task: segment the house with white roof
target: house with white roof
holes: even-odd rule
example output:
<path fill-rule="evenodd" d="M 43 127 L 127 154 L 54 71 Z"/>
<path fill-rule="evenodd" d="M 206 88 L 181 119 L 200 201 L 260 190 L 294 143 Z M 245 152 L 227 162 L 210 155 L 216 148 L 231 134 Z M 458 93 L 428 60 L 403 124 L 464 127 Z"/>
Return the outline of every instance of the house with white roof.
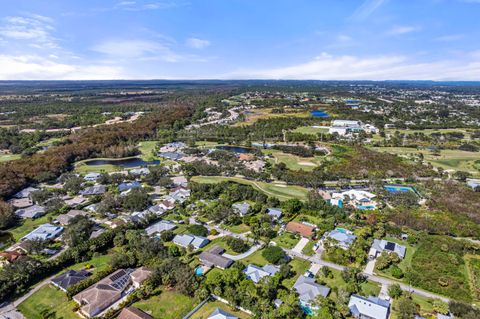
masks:
<path fill-rule="evenodd" d="M 345 205 L 349 205 L 361 210 L 376 209 L 378 204 L 374 200 L 375 197 L 376 199 L 376 195 L 367 191 L 351 189 L 347 191 L 341 192 L 339 193 L 335 192 L 331 194 L 331 198 L 328 200 L 330 204 L 341 207 Z"/>
<path fill-rule="evenodd" d="M 367 319 L 386 319 L 389 317 L 390 309 L 390 305 L 389 301 L 381 299 L 380 298 L 371 296 L 367 298 L 355 294 L 350 297 L 348 305 L 351 313 L 354 318 Z"/>
<path fill-rule="evenodd" d="M 90 173 L 89 173 L 84 176 L 84 180 L 87 181 L 95 181 L 101 177 L 101 174 L 100 173 L 92 172 Z"/>
<path fill-rule="evenodd" d="M 202 248 L 203 247 L 207 245 L 210 241 L 206 238 L 204 237 L 187 234 L 178 234 L 173 238 L 173 242 L 178 245 L 185 248 L 191 245 L 196 249 Z"/>
<path fill-rule="evenodd" d="M 304 305 L 308 305 L 317 298 L 317 296 L 321 295 L 326 298 L 330 292 L 330 288 L 326 286 L 322 285 L 316 283 L 314 278 L 308 277 L 301 275 L 295 283 L 293 287 L 299 295 L 300 302 Z"/>
<path fill-rule="evenodd" d="M 36 239 L 45 240 L 53 239 L 60 235 L 63 232 L 64 228 L 59 226 L 52 225 L 52 224 L 47 223 L 41 225 L 34 230 L 28 234 L 21 238 L 21 241 L 28 240 L 32 240 Z"/>
<path fill-rule="evenodd" d="M 258 284 L 262 278 L 270 276 L 274 276 L 279 270 L 278 266 L 268 264 L 262 267 L 259 267 L 255 265 L 251 264 L 249 264 L 243 271 L 248 279 L 252 280 L 254 283 Z"/>
<path fill-rule="evenodd" d="M 173 199 L 174 199 L 174 201 L 182 203 L 190 196 L 190 190 L 185 188 L 180 187 L 169 193 L 169 197 Z"/>
<path fill-rule="evenodd" d="M 158 222 L 154 224 L 153 224 L 146 228 L 146 233 L 150 236 L 151 236 L 155 234 L 160 234 L 165 231 L 173 230 L 177 227 L 176 224 L 170 221 L 164 220 L 162 220 Z"/>
<path fill-rule="evenodd" d="M 130 174 L 139 176 L 148 175 L 150 172 L 151 171 L 147 168 L 134 168 L 136 169 L 131 169 L 129 172 Z"/>
<path fill-rule="evenodd" d="M 325 240 L 330 239 L 334 242 L 334 245 L 339 247 L 343 249 L 348 249 L 353 243 L 356 238 L 356 237 L 351 231 L 341 228 L 337 228 L 333 230 L 324 234 L 322 238 L 322 242 L 325 242 Z"/>
<path fill-rule="evenodd" d="M 278 208 L 268 208 L 267 210 L 267 214 L 273 217 L 273 218 L 277 220 L 281 218 L 282 214 L 283 214 L 282 209 Z"/>
<path fill-rule="evenodd" d="M 245 216 L 248 212 L 250 208 L 250 204 L 246 203 L 236 203 L 232 205 L 232 207 L 241 217 Z"/>
<path fill-rule="evenodd" d="M 369 257 L 373 259 L 374 258 L 375 258 L 379 255 L 384 251 L 386 251 L 392 253 L 396 253 L 399 257 L 403 259 L 405 257 L 406 251 L 406 247 L 393 242 L 388 241 L 383 239 L 382 240 L 374 239 L 374 241 L 370 249 L 369 253 Z"/>
<path fill-rule="evenodd" d="M 209 316 L 207 319 L 237 319 L 239 318 L 235 316 L 220 308 L 216 308 Z"/>

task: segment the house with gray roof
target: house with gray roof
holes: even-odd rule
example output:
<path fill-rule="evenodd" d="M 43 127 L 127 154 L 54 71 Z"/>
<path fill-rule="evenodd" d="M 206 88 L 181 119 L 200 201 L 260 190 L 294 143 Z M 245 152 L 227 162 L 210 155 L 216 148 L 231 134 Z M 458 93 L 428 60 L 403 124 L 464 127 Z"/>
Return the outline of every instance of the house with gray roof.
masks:
<path fill-rule="evenodd" d="M 205 246 L 210 242 L 207 238 L 199 236 L 192 235 L 186 234 L 178 234 L 173 238 L 173 242 L 178 245 L 185 248 L 191 245 L 196 249 L 197 249 L 201 248 Z"/>
<path fill-rule="evenodd" d="M 230 259 L 221 255 L 225 250 L 223 247 L 216 245 L 204 251 L 199 255 L 199 259 L 201 263 L 202 263 L 206 266 L 210 267 L 214 266 L 221 269 L 226 269 L 233 264 L 233 260 Z"/>
<path fill-rule="evenodd" d="M 239 318 L 235 316 L 220 308 L 216 308 L 209 316 L 207 319 L 237 319 Z"/>
<path fill-rule="evenodd" d="M 28 240 L 35 240 L 33 239 L 46 240 L 53 239 L 60 235 L 63 232 L 64 228 L 59 226 L 52 225 L 52 224 L 47 223 L 41 225 L 34 230 L 28 234 L 21 238 L 21 241 Z"/>
<path fill-rule="evenodd" d="M 29 198 L 31 193 L 39 190 L 40 189 L 32 187 L 28 187 L 18 192 L 14 195 L 12 196 L 15 198 Z"/>
<path fill-rule="evenodd" d="M 166 210 L 162 205 L 154 205 L 148 208 L 148 210 L 152 213 L 158 216 L 160 216 L 164 214 Z"/>
<path fill-rule="evenodd" d="M 148 168 L 142 167 L 144 168 L 135 168 L 130 170 L 129 173 L 133 175 L 141 176 L 143 175 L 147 175 L 151 172 L 150 171 Z"/>
<path fill-rule="evenodd" d="M 258 284 L 261 280 L 262 278 L 270 276 L 273 276 L 279 271 L 279 267 L 272 265 L 268 264 L 262 267 L 259 267 L 255 265 L 251 264 L 249 264 L 245 269 L 243 272 L 245 273 L 247 278 L 251 280 L 255 283 Z"/>
<path fill-rule="evenodd" d="M 267 214 L 271 216 L 275 219 L 277 220 L 280 219 L 283 213 L 281 209 L 279 208 L 268 208 L 267 210 Z"/>
<path fill-rule="evenodd" d="M 369 257 L 371 258 L 375 258 L 379 255 L 384 251 L 395 253 L 401 258 L 403 259 L 405 257 L 406 251 L 406 247 L 393 242 L 388 241 L 383 239 L 382 240 L 374 239 L 374 241 L 370 249 L 369 253 Z"/>
<path fill-rule="evenodd" d="M 78 216 L 87 216 L 88 214 L 87 212 L 80 210 L 72 210 L 67 213 L 68 214 L 63 214 L 59 215 L 56 219 L 56 221 L 62 225 L 68 225 L 72 219 Z"/>
<path fill-rule="evenodd" d="M 39 205 L 34 205 L 29 207 L 21 209 L 16 210 L 15 213 L 18 217 L 25 219 L 26 218 L 30 218 L 34 219 L 40 217 L 45 214 L 46 211 L 44 207 Z"/>
<path fill-rule="evenodd" d="M 388 319 L 390 310 L 390 305 L 389 301 L 381 299 L 380 298 L 371 296 L 367 298 L 355 294 L 350 297 L 348 305 L 351 313 L 354 318 L 367 319 Z"/>
<path fill-rule="evenodd" d="M 90 173 L 89 173 L 84 176 L 84 180 L 87 181 L 95 181 L 101 177 L 101 174 L 100 173 L 92 172 Z"/>
<path fill-rule="evenodd" d="M 155 234 L 160 234 L 165 231 L 174 230 L 177 226 L 173 222 L 165 220 L 162 220 L 146 228 L 146 233 L 150 236 L 154 235 Z"/>
<path fill-rule="evenodd" d="M 104 185 L 95 185 L 86 188 L 78 193 L 81 195 L 86 196 L 100 195 L 105 193 L 106 191 L 106 186 Z"/>
<path fill-rule="evenodd" d="M 250 204 L 246 203 L 236 203 L 232 205 L 232 207 L 241 217 L 245 216 L 248 212 L 250 208 Z"/>
<path fill-rule="evenodd" d="M 299 294 L 299 298 L 303 305 L 308 305 L 312 301 L 316 299 L 320 295 L 327 297 L 330 291 L 329 287 L 322 285 L 316 283 L 314 278 L 308 277 L 301 275 L 295 283 L 293 287 L 297 292 Z"/>
<path fill-rule="evenodd" d="M 118 185 L 118 188 L 119 192 L 123 192 L 129 190 L 139 188 L 142 186 L 138 181 L 135 181 L 131 182 L 124 182 Z"/>
<path fill-rule="evenodd" d="M 77 283 L 87 278 L 91 275 L 91 273 L 85 270 L 75 271 L 77 270 L 68 270 L 68 271 L 52 279 L 51 282 L 52 284 L 60 289 L 65 292 L 67 291 L 68 287 Z"/>
<path fill-rule="evenodd" d="M 343 249 L 348 249 L 353 243 L 356 238 L 356 237 L 351 231 L 341 228 L 337 228 L 327 233 L 323 236 L 322 240 L 331 239 L 334 241 L 335 245 Z"/>
<path fill-rule="evenodd" d="M 174 152 L 161 152 L 157 154 L 160 157 L 171 160 L 175 161 L 180 160 L 183 156 L 182 154 Z"/>

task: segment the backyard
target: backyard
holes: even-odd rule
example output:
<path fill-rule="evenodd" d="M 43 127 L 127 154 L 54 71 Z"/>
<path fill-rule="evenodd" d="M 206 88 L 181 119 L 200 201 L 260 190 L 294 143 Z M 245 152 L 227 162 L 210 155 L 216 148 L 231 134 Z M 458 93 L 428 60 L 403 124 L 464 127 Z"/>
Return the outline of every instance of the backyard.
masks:
<path fill-rule="evenodd" d="M 251 317 L 247 314 L 239 310 L 236 310 L 231 307 L 230 306 L 219 301 L 211 301 L 202 306 L 199 310 L 194 313 L 190 319 L 207 319 L 210 314 L 217 308 L 220 308 L 237 317 L 240 319 L 247 319 Z"/>
<path fill-rule="evenodd" d="M 181 318 L 194 308 L 195 302 L 192 298 L 171 290 L 164 290 L 158 295 L 149 298 L 149 299 L 136 302 L 132 306 L 140 309 L 149 314 L 155 318 L 170 319 L 176 319 Z"/>

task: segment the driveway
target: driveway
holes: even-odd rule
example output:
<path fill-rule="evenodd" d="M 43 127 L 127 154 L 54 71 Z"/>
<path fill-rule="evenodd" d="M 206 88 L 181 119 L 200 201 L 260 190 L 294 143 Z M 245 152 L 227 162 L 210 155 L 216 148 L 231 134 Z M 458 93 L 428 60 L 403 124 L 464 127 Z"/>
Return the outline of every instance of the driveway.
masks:
<path fill-rule="evenodd" d="M 305 246 L 308 244 L 309 240 L 306 238 L 301 238 L 299 242 L 297 244 L 292 250 L 294 252 L 300 254 L 302 254 L 302 252 Z"/>
<path fill-rule="evenodd" d="M 373 273 L 375 265 L 376 259 L 371 259 L 373 260 L 369 260 L 364 270 L 364 274 L 365 273 L 369 275 L 373 275 Z"/>

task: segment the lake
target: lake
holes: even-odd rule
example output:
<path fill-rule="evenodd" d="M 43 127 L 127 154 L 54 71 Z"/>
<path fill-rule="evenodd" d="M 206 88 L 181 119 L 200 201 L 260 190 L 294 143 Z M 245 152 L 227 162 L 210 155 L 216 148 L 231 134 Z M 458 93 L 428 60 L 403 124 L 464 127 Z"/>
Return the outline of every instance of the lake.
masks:
<path fill-rule="evenodd" d="M 131 168 L 143 166 L 156 165 L 160 164 L 160 160 L 145 161 L 140 158 L 136 157 L 129 157 L 131 158 L 115 159 L 93 159 L 85 161 L 84 163 L 89 166 L 111 165 L 118 166 L 124 168 Z"/>
<path fill-rule="evenodd" d="M 310 114 L 314 117 L 318 117 L 322 118 L 329 117 L 329 114 L 321 110 L 313 110 L 315 111 L 311 111 Z"/>
<path fill-rule="evenodd" d="M 218 146 L 215 148 L 222 150 L 237 153 L 243 154 L 244 153 L 252 153 L 254 150 L 250 148 L 243 147 L 237 146 L 225 146 L 221 145 L 223 146 Z"/>

